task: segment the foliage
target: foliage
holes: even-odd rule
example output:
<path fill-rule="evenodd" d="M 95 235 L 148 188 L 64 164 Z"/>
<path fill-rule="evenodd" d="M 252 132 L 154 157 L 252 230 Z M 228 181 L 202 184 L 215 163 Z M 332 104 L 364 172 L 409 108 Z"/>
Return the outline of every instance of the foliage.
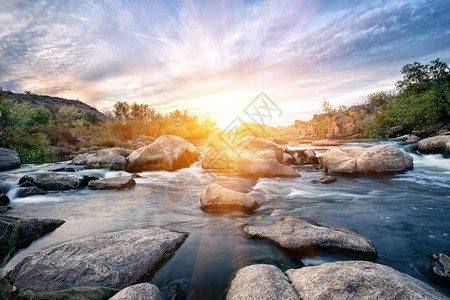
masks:
<path fill-rule="evenodd" d="M 79 119 L 82 118 L 82 115 L 76 107 L 72 106 L 61 106 L 58 111 L 55 115 L 56 122 L 61 123 L 70 123 L 74 122 Z"/>

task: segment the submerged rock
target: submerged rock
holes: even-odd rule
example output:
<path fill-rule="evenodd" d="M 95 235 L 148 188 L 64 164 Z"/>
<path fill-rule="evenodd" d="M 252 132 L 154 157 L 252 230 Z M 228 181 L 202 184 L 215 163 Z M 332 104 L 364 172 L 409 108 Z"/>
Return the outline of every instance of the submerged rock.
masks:
<path fill-rule="evenodd" d="M 37 291 L 54 291 L 83 286 L 98 286 L 114 288 L 124 288 L 138 282 L 156 271 L 160 266 L 184 241 L 188 234 L 175 232 L 155 227 L 148 229 L 127 230 L 85 237 L 49 246 L 30 253 L 22 261 L 18 263 L 9 276 L 19 288 L 25 288 Z"/>
<path fill-rule="evenodd" d="M 298 295 L 294 288 L 290 283 L 288 279 L 282 271 L 275 266 L 264 264 L 258 264 L 245 267 L 237 271 L 231 282 L 229 289 L 226 296 L 226 300 L 255 299 L 267 300 L 290 299 L 295 300 L 299 299 Z"/>
<path fill-rule="evenodd" d="M 437 255 L 433 254 L 429 255 L 430 263 L 428 270 L 432 276 L 432 278 L 440 282 L 447 283 L 445 284 L 450 284 L 450 256 L 447 254 L 441 253 Z"/>
<path fill-rule="evenodd" d="M 88 186 L 90 189 L 99 190 L 121 189 L 125 189 L 130 188 L 136 185 L 136 183 L 133 177 L 131 176 L 122 176 L 120 177 L 116 177 L 99 180 L 93 180 L 89 182 Z"/>
<path fill-rule="evenodd" d="M 5 205 L 11 202 L 10 201 L 10 200 L 8 196 L 0 193 L 0 205 Z"/>
<path fill-rule="evenodd" d="M 128 157 L 129 164 L 128 171 L 135 172 L 155 170 L 164 170 L 171 171 L 188 167 L 193 163 L 199 159 L 200 154 L 194 145 L 177 136 L 169 135 L 161 136 L 152 143 L 146 146 L 140 148 L 132 152 Z"/>
<path fill-rule="evenodd" d="M 312 180 L 313 183 L 317 183 L 328 184 L 336 182 L 338 180 L 333 176 L 327 175 L 323 177 L 319 180 Z"/>
<path fill-rule="evenodd" d="M 203 209 L 218 208 L 241 209 L 247 210 L 251 210 L 255 209 L 259 206 L 258 203 L 252 196 L 225 188 L 218 184 L 213 183 L 208 185 L 204 190 L 201 197 L 200 202 Z"/>
<path fill-rule="evenodd" d="M 0 171 L 1 171 L 18 168 L 20 167 L 20 159 L 16 151 L 4 148 L 0 148 Z"/>
<path fill-rule="evenodd" d="M 60 167 L 62 168 L 58 168 L 50 170 L 52 172 L 76 172 L 76 169 L 72 167 Z"/>
<path fill-rule="evenodd" d="M 416 146 L 416 150 L 423 154 L 441 153 L 442 154 L 446 155 L 450 154 L 450 135 L 445 135 L 441 136 L 437 136 L 426 138 L 418 142 Z"/>
<path fill-rule="evenodd" d="M 75 189 L 87 186 L 90 180 L 99 179 L 97 178 L 84 175 L 69 175 L 65 174 L 45 173 L 36 173 L 34 174 L 26 175 L 19 179 L 19 184 L 22 185 L 26 182 L 28 182 L 46 191 L 53 190 L 66 190 Z"/>
<path fill-rule="evenodd" d="M 44 191 L 35 186 L 31 186 L 33 187 L 21 187 L 17 189 L 16 193 L 16 197 L 22 198 L 37 195 L 43 195 L 48 193 Z"/>
<path fill-rule="evenodd" d="M 21 248 L 25 247 L 35 239 L 46 233 L 53 231 L 65 222 L 61 220 L 43 219 L 30 219 L 22 220 L 18 218 L 4 216 L 0 216 L 0 231 L 1 235 L 0 240 L 0 261 L 3 261 L 5 257 L 8 257 Z"/>
<path fill-rule="evenodd" d="M 122 290 L 111 298 L 109 300 L 164 300 L 160 291 L 155 285 L 147 283 L 139 283 L 141 284 L 136 284 L 128 287 Z"/>
<path fill-rule="evenodd" d="M 325 172 L 330 173 L 340 173 L 344 174 L 359 173 L 388 173 L 403 172 L 413 168 L 413 158 L 404 151 L 391 144 L 384 144 L 367 148 L 355 146 L 351 147 L 334 148 L 329 150 L 320 157 L 319 159 Z"/>
<path fill-rule="evenodd" d="M 362 257 L 373 258 L 377 257 L 377 252 L 371 241 L 353 231 L 347 229 L 326 227 L 315 225 L 303 220 L 291 216 L 287 216 L 280 221 L 272 225 L 259 227 L 247 225 L 242 226 L 244 233 L 250 237 L 255 238 L 267 239 L 272 241 L 282 247 L 287 249 L 299 251 L 309 251 L 319 249 L 324 249 L 333 250 L 357 257 Z"/>
<path fill-rule="evenodd" d="M 293 269 L 286 271 L 286 273 L 296 290 L 300 299 L 306 300 L 319 299 L 422 299 L 448 299 L 448 298 L 427 284 L 408 275 L 397 271 L 387 266 L 365 261 L 342 261 L 333 263 L 327 263 L 317 266 L 304 267 L 299 269 Z"/>

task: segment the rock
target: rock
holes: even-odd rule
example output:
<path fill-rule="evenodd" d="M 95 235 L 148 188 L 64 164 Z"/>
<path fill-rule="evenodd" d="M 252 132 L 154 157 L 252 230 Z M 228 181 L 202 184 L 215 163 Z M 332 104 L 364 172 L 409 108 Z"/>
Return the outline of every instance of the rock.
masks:
<path fill-rule="evenodd" d="M 0 205 L 5 205 L 9 203 L 10 201 L 9 197 L 7 195 L 1 194 L 0 195 Z"/>
<path fill-rule="evenodd" d="M 20 178 L 19 182 L 20 186 L 26 182 L 29 182 L 42 189 L 46 191 L 53 190 L 64 190 L 75 189 L 83 187 L 87 185 L 89 181 L 97 178 L 87 176 L 83 175 L 68 175 L 64 174 L 44 173 L 36 173 L 34 174 L 26 175 Z"/>
<path fill-rule="evenodd" d="M 423 282 L 410 276 L 383 265 L 365 261 L 342 261 L 333 263 L 327 263 L 317 266 L 304 267 L 299 269 L 293 269 L 286 271 L 286 273 L 296 290 L 300 298 L 304 300 L 315 299 L 415 299 L 448 299 L 448 298 L 430 286 Z"/>
<path fill-rule="evenodd" d="M 33 187 L 21 187 L 17 189 L 16 193 L 16 197 L 21 198 L 37 195 L 43 195 L 47 193 L 35 186 L 31 186 Z"/>
<path fill-rule="evenodd" d="M 18 250 L 27 246 L 34 240 L 46 233 L 53 231 L 65 222 L 61 220 L 43 219 L 34 219 L 22 220 L 18 218 L 9 217 L 5 216 L 1 216 L 0 219 L 0 262 L 14 253 Z"/>
<path fill-rule="evenodd" d="M 249 142 L 244 144 L 244 147 L 250 151 L 254 153 L 256 153 L 262 151 L 270 150 L 274 151 L 274 152 L 279 163 L 283 161 L 283 155 L 286 151 L 288 149 L 284 146 L 279 145 L 272 141 L 262 138 L 249 138 Z"/>
<path fill-rule="evenodd" d="M 400 126 L 395 126 L 390 128 L 388 131 L 388 136 L 391 138 L 393 138 L 404 135 L 409 134 L 412 132 L 412 129 L 403 125 L 398 125 Z"/>
<path fill-rule="evenodd" d="M 292 154 L 295 159 L 295 163 L 296 165 L 303 164 L 319 164 L 319 160 L 314 151 L 310 149 L 305 149 L 307 150 L 288 150 L 287 153 Z"/>
<path fill-rule="evenodd" d="M 344 174 L 361 173 L 390 173 L 403 172 L 413 168 L 413 158 L 404 151 L 391 144 L 384 144 L 367 148 L 359 147 L 358 146 L 352 147 L 333 148 L 324 153 L 319 159 L 321 163 L 323 170 L 328 173 L 340 173 Z"/>
<path fill-rule="evenodd" d="M 132 150 L 119 148 L 112 148 L 108 149 L 103 149 L 99 151 L 95 154 L 89 155 L 86 159 L 86 166 L 89 168 L 108 168 L 114 170 L 123 170 L 127 168 L 128 161 L 127 160 L 128 155 L 132 152 Z M 74 160 L 72 163 L 75 164 Z"/>
<path fill-rule="evenodd" d="M 230 284 L 226 297 L 227 300 L 255 299 L 268 300 L 288 299 L 297 300 L 299 299 L 298 295 L 294 288 L 290 283 L 288 279 L 282 271 L 275 266 L 264 264 L 258 264 L 245 267 L 237 271 Z"/>
<path fill-rule="evenodd" d="M 317 140 L 319 141 L 314 141 L 310 144 L 313 146 L 318 146 L 322 147 L 327 146 L 339 146 L 339 143 L 335 141 L 327 140 Z"/>
<path fill-rule="evenodd" d="M 236 159 L 234 165 L 234 170 L 244 175 L 255 177 L 300 177 L 300 174 L 296 171 L 291 166 L 287 166 L 280 163 L 277 160 L 274 156 L 271 150 L 269 151 L 263 151 L 255 154 L 251 154 L 247 152 L 242 152 Z"/>
<path fill-rule="evenodd" d="M 95 154 L 86 153 L 82 153 L 75 156 L 72 160 L 72 164 L 75 165 L 86 165 L 88 159 L 95 156 Z"/>
<path fill-rule="evenodd" d="M 293 156 L 287 153 L 283 153 L 283 158 L 282 162 L 285 164 L 295 164 L 296 160 Z"/>
<path fill-rule="evenodd" d="M 94 180 L 90 181 L 88 185 L 89 189 L 98 190 L 122 189 L 125 189 L 133 187 L 137 184 L 132 176 L 122 176 L 120 177 L 116 177 L 99 180 Z"/>
<path fill-rule="evenodd" d="M 56 155 L 59 156 L 67 156 L 72 154 L 73 153 L 72 150 L 69 149 L 65 147 L 53 146 L 49 146 L 49 150 L 50 149 L 55 152 Z"/>
<path fill-rule="evenodd" d="M 93 145 L 95 146 L 91 146 L 89 149 L 90 152 L 96 152 L 104 149 L 108 149 L 108 147 L 97 146 Z"/>
<path fill-rule="evenodd" d="M 16 151 L 4 148 L 0 148 L 0 171 L 1 171 L 18 168 L 20 167 L 20 159 Z"/>
<path fill-rule="evenodd" d="M 139 283 L 141 284 L 136 284 L 128 287 L 122 290 L 111 298 L 109 300 L 164 300 L 160 291 L 155 285 L 147 283 Z"/>
<path fill-rule="evenodd" d="M 428 255 L 430 262 L 428 270 L 432 276 L 432 278 L 439 282 L 442 282 L 448 284 L 450 283 L 450 256 L 447 254 L 441 253 L 437 255 L 436 254 L 432 254 Z"/>
<path fill-rule="evenodd" d="M 187 234 L 175 232 L 155 227 L 148 229 L 139 229 L 108 233 L 85 237 L 49 246 L 30 253 L 13 269 L 9 276 L 17 287 L 29 289 L 36 291 L 54 291 L 83 286 L 98 286 L 114 288 L 124 288 L 136 283 L 154 274 L 161 264 L 171 256 L 174 252 L 184 241 Z"/>
<path fill-rule="evenodd" d="M 259 206 L 256 200 L 252 196 L 225 188 L 218 184 L 214 183 L 208 185 L 204 190 L 201 197 L 200 202 L 203 209 L 225 208 L 234 209 L 238 209 L 251 210 L 255 209 Z"/>
<path fill-rule="evenodd" d="M 319 180 L 312 180 L 313 183 L 317 183 L 328 184 L 336 182 L 338 180 L 334 177 L 329 175 L 327 175 L 323 177 Z"/>
<path fill-rule="evenodd" d="M 146 146 L 150 144 L 155 141 L 155 138 L 150 136 L 140 135 L 139 135 L 135 142 L 132 144 L 132 148 L 134 149 L 138 149 L 138 148 Z"/>
<path fill-rule="evenodd" d="M 416 150 L 422 154 L 439 153 L 446 155 L 450 154 L 450 136 L 446 135 L 442 136 L 437 136 L 426 138 L 422 140 L 419 141 L 416 145 Z"/>
<path fill-rule="evenodd" d="M 327 128 L 326 139 L 342 139 L 355 138 L 359 138 L 361 131 L 358 127 L 355 119 L 351 117 L 342 114 L 338 114 L 330 118 Z"/>
<path fill-rule="evenodd" d="M 288 216 L 272 225 L 259 227 L 247 225 L 242 226 L 244 233 L 250 237 L 270 240 L 284 248 L 301 252 L 320 249 L 333 250 L 353 256 L 367 258 L 377 258 L 377 252 L 371 241 L 353 231 L 341 228 L 325 227 L 312 224 L 302 219 L 298 219 L 292 216 Z"/>
<path fill-rule="evenodd" d="M 179 137 L 171 135 L 161 136 L 149 145 L 140 148 L 132 152 L 128 157 L 129 162 L 128 171 L 134 172 L 154 170 L 166 170 L 171 171 L 187 167 L 199 159 L 200 154 L 193 144 L 187 142 L 183 139 Z"/>
<path fill-rule="evenodd" d="M 417 136 L 411 134 L 407 134 L 393 139 L 394 141 L 401 142 L 405 142 L 407 144 L 411 144 L 416 143 L 421 140 L 421 138 Z"/>
<path fill-rule="evenodd" d="M 72 167 L 60 167 L 62 168 L 58 168 L 50 170 L 52 172 L 76 172 L 76 169 Z"/>

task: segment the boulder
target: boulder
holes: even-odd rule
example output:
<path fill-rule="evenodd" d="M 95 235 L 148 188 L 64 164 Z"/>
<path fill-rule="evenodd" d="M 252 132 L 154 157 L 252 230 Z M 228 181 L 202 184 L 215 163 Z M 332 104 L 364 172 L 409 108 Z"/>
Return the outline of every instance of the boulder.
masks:
<path fill-rule="evenodd" d="M 32 252 L 16 265 L 9 276 L 17 287 L 29 289 L 36 291 L 57 291 L 74 287 L 91 286 L 97 286 L 115 288 L 124 288 L 136 283 L 154 274 L 164 261 L 168 259 L 184 241 L 188 234 L 175 232 L 155 227 L 148 229 L 139 229 L 108 233 L 85 237 L 49 246 Z"/>
<path fill-rule="evenodd" d="M 0 148 L 0 171 L 1 171 L 18 168 L 20 167 L 20 159 L 16 151 L 4 148 Z"/>
<path fill-rule="evenodd" d="M 274 151 L 276 158 L 278 162 L 282 162 L 283 160 L 283 154 L 286 152 L 287 148 L 276 143 L 272 141 L 262 138 L 249 138 L 249 142 L 245 144 L 245 148 L 249 150 L 251 152 L 256 153 L 262 151 L 270 150 Z"/>
<path fill-rule="evenodd" d="M 76 172 L 76 169 L 72 167 L 60 167 L 62 168 L 58 168 L 50 170 L 52 172 Z"/>
<path fill-rule="evenodd" d="M 430 262 L 428 270 L 429 272 L 432 276 L 432 278 L 439 282 L 442 282 L 448 284 L 450 283 L 450 256 L 447 254 L 441 253 L 437 255 L 435 254 L 431 254 L 427 257 L 430 259 Z"/>
<path fill-rule="evenodd" d="M 326 139 L 339 139 L 358 138 L 362 131 L 358 128 L 356 120 L 353 118 L 342 114 L 338 114 L 330 118 L 327 128 Z"/>
<path fill-rule="evenodd" d="M 314 141 L 310 144 L 313 146 L 318 146 L 322 147 L 329 146 L 339 146 L 339 143 L 335 141 L 327 140 L 317 140 L 319 141 Z"/>
<path fill-rule="evenodd" d="M 367 148 L 359 147 L 358 146 L 337 148 L 330 149 L 319 158 L 321 164 L 324 171 L 328 173 L 340 173 L 344 174 L 361 173 L 390 173 L 403 172 L 413 168 L 413 158 L 404 151 L 391 144 L 384 144 Z"/>
<path fill-rule="evenodd" d="M 115 170 L 122 170 L 126 169 L 128 163 L 127 158 L 133 151 L 129 149 L 117 148 L 113 148 L 101 149 L 96 153 L 91 154 L 87 153 L 80 154 L 76 156 L 72 159 L 72 164 L 77 165 L 85 165 L 89 168 L 109 168 Z"/>
<path fill-rule="evenodd" d="M 34 174 L 26 175 L 19 179 L 19 184 L 22 185 L 26 182 L 33 184 L 37 187 L 42 189 L 46 191 L 53 190 L 66 190 L 75 189 L 87 186 L 89 181 L 99 178 L 90 177 L 85 175 L 69 175 L 65 174 L 45 173 L 36 173 Z"/>
<path fill-rule="evenodd" d="M 140 134 L 134 143 L 133 141 L 132 148 L 134 149 L 138 149 L 138 148 L 146 146 L 150 144 L 155 141 L 155 138 L 150 136 L 141 135 Z"/>
<path fill-rule="evenodd" d="M 59 156 L 67 156 L 72 154 L 73 153 L 72 150 L 69 149 L 65 147 L 55 146 L 49 146 L 49 150 L 50 149 L 55 152 L 56 155 Z"/>
<path fill-rule="evenodd" d="M 292 155 L 287 153 L 283 153 L 283 158 L 282 162 L 285 164 L 294 164 L 296 163 L 296 159 Z"/>
<path fill-rule="evenodd" d="M 21 187 L 17 189 L 16 193 L 16 197 L 21 198 L 37 195 L 43 195 L 47 193 L 35 186 L 31 186 L 29 187 Z"/>
<path fill-rule="evenodd" d="M 306 150 L 288 150 L 287 153 L 288 153 L 294 157 L 296 166 L 297 165 L 302 164 L 319 164 L 319 162 L 318 158 L 313 150 L 309 149 L 304 149 Z"/>
<path fill-rule="evenodd" d="M 225 208 L 238 209 L 251 210 L 255 209 L 259 206 L 257 201 L 253 197 L 243 193 L 238 192 L 225 188 L 218 184 L 214 183 L 208 185 L 204 190 L 201 197 L 200 202 L 203 209 L 218 208 Z"/>
<path fill-rule="evenodd" d="M 245 267 L 237 271 L 232 280 L 226 296 L 227 300 L 255 299 L 268 300 L 289 299 L 298 300 L 299 298 L 297 293 L 283 272 L 278 268 L 276 266 L 264 264 L 258 264 Z"/>
<path fill-rule="evenodd" d="M 120 177 L 116 177 L 98 180 L 94 180 L 90 181 L 88 185 L 89 189 L 98 190 L 124 189 L 130 188 L 135 186 L 137 184 L 132 176 L 122 176 Z"/>
<path fill-rule="evenodd" d="M 22 220 L 18 218 L 2 216 L 0 218 L 0 262 L 17 251 L 18 250 L 27 246 L 34 240 L 46 233 L 53 231 L 65 222 L 61 220 L 43 219 L 30 219 Z"/>
<path fill-rule="evenodd" d="M 393 139 L 394 141 L 399 142 L 403 142 L 407 144 L 411 144 L 416 143 L 421 140 L 421 138 L 417 136 L 411 134 L 407 134 Z"/>
<path fill-rule="evenodd" d="M 388 131 L 388 136 L 391 138 L 393 138 L 404 135 L 409 134 L 412 132 L 412 128 L 403 125 L 399 125 L 397 126 L 391 127 Z"/>
<path fill-rule="evenodd" d="M 353 231 L 340 228 L 326 227 L 312 224 L 302 219 L 298 219 L 292 216 L 288 216 L 272 225 L 259 227 L 247 225 L 243 225 L 243 230 L 246 235 L 253 238 L 266 239 L 270 240 L 280 246 L 287 249 L 303 252 L 315 251 L 319 249 L 332 250 L 353 256 L 367 258 L 377 258 L 377 252 L 371 241 Z"/>
<path fill-rule="evenodd" d="M 163 300 L 163 297 L 159 289 L 155 285 L 147 283 L 139 283 L 141 284 L 136 284 L 128 287 L 122 290 L 111 298 L 109 300 Z"/>
<path fill-rule="evenodd" d="M 7 195 L 1 194 L 0 195 L 0 205 L 5 205 L 9 203 L 10 201 L 9 197 Z"/>
<path fill-rule="evenodd" d="M 319 179 L 321 180 L 312 180 L 313 183 L 317 183 L 328 184 L 336 182 L 338 180 L 333 176 L 327 175 L 321 178 Z"/>
<path fill-rule="evenodd" d="M 140 148 L 132 152 L 128 157 L 129 164 L 128 171 L 134 172 L 154 170 L 164 170 L 171 171 L 187 167 L 199 159 L 200 154 L 194 145 L 185 141 L 185 140 L 179 137 L 171 135 L 164 135 L 166 136 L 161 136 L 149 145 Z"/>
<path fill-rule="evenodd" d="M 244 175 L 254 177 L 300 177 L 300 175 L 295 169 L 290 166 L 284 165 L 278 162 L 275 156 L 274 157 L 273 151 L 269 150 L 270 151 L 264 151 L 253 154 L 246 152 L 242 152 L 236 159 L 234 165 L 234 170 Z"/>
<path fill-rule="evenodd" d="M 327 263 L 317 266 L 304 267 L 299 269 L 293 269 L 286 271 L 286 273 L 296 290 L 300 299 L 306 300 L 315 299 L 397 299 L 448 299 L 448 298 L 427 284 L 406 274 L 397 271 L 387 266 L 365 261 L 339 261 L 341 262 Z"/>
<path fill-rule="evenodd" d="M 442 136 L 437 136 L 426 138 L 422 140 L 419 141 L 416 145 L 416 150 L 422 154 L 439 153 L 446 155 L 450 154 L 450 136 L 448 135 L 444 135 Z"/>

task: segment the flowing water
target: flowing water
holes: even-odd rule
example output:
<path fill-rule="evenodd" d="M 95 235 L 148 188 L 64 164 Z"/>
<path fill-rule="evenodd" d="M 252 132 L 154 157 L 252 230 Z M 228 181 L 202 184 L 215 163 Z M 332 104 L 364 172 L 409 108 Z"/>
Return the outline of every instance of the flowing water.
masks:
<path fill-rule="evenodd" d="M 66 220 L 63 226 L 32 243 L 29 247 L 18 252 L 4 268 L 4 272 L 9 271 L 29 252 L 51 244 L 82 236 L 126 229 L 156 226 L 190 233 L 188 238 L 168 263 L 162 267 L 151 281 L 161 289 L 165 297 L 171 299 L 171 285 L 176 284 L 186 291 L 191 299 L 222 299 L 234 272 L 243 266 L 260 263 L 275 264 L 283 270 L 351 258 L 323 252 L 309 253 L 305 256 L 283 250 L 266 241 L 248 239 L 242 233 L 240 227 L 247 223 L 259 225 L 270 224 L 285 215 L 293 215 L 325 225 L 352 229 L 372 240 L 379 253 L 378 263 L 384 264 L 431 284 L 448 293 L 449 291 L 428 281 L 424 274 L 427 266 L 426 254 L 450 251 L 450 160 L 438 155 L 418 155 L 412 151 L 413 147 L 396 144 L 412 154 L 414 161 L 414 169 L 405 173 L 388 176 L 336 176 L 338 181 L 330 185 L 314 184 L 310 181 L 324 176 L 321 171 L 310 167 L 298 168 L 301 178 L 283 179 L 252 179 L 221 175 L 215 176 L 201 169 L 200 163 L 174 172 L 157 171 L 139 173 L 143 177 L 136 179 L 137 185 L 132 190 L 116 191 L 92 191 L 86 188 L 23 198 L 14 197 L 18 179 L 22 176 L 34 172 L 44 172 L 70 163 L 68 162 L 34 165 L 25 165 L 18 169 L 0 173 L 0 187 L 12 200 L 9 205 L 13 208 L 5 214 L 22 218 L 50 218 Z M 235 190 L 249 193 L 258 200 L 260 206 L 252 215 L 241 212 L 206 212 L 200 209 L 199 199 L 203 188 L 213 181 Z M 102 178 L 127 175 L 128 173 L 101 169 L 86 170 L 79 166 L 77 174 L 95 175 Z M 352 144 L 366 146 L 385 142 L 367 141 Z"/>

